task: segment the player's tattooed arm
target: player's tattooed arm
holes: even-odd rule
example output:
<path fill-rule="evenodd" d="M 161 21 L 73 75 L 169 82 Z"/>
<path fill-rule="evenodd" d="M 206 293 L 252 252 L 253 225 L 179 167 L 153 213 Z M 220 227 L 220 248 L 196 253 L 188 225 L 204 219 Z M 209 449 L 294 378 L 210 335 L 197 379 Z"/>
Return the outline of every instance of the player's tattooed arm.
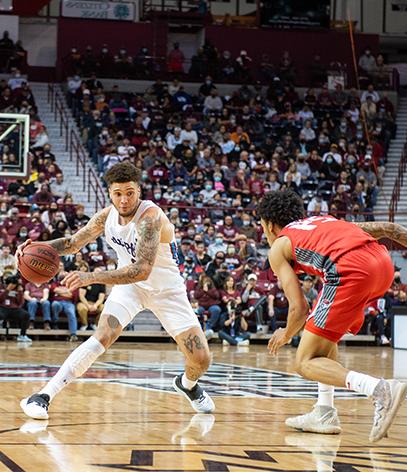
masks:
<path fill-rule="evenodd" d="M 396 242 L 400 244 L 405 247 L 407 247 L 407 229 L 400 225 L 395 223 L 389 222 L 363 222 L 359 223 L 356 223 L 359 227 L 372 236 L 377 239 L 387 238 Z"/>
<path fill-rule="evenodd" d="M 110 210 L 110 207 L 104 209 L 97 213 L 89 220 L 87 224 L 73 235 L 68 237 L 60 238 L 50 241 L 49 244 L 62 256 L 76 253 L 82 248 L 90 242 L 94 240 L 103 233 L 106 220 Z"/>

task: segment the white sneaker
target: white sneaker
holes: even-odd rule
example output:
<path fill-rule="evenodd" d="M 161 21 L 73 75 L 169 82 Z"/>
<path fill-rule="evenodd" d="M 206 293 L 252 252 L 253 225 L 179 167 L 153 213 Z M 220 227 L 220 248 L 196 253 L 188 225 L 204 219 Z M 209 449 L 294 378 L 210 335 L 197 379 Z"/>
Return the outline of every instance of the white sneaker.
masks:
<path fill-rule="evenodd" d="M 205 332 L 206 339 L 209 341 L 214 335 L 214 330 L 210 329 L 207 329 Z"/>
<path fill-rule="evenodd" d="M 306 414 L 294 417 L 287 418 L 285 424 L 290 427 L 307 432 L 326 434 L 337 434 L 341 433 L 341 427 L 336 408 L 327 406 L 315 405 L 312 411 Z"/>
<path fill-rule="evenodd" d="M 238 343 L 239 346 L 246 346 L 250 345 L 250 343 L 249 339 L 245 339 L 247 340 L 243 340 L 239 342 Z"/>
<path fill-rule="evenodd" d="M 20 405 L 26 415 L 34 419 L 43 420 L 48 419 L 48 409 L 50 401 L 49 395 L 45 394 L 34 394 L 20 401 Z"/>
<path fill-rule="evenodd" d="M 18 336 L 17 337 L 17 342 L 32 343 L 32 339 L 30 338 L 26 335 L 20 335 Z"/>
<path fill-rule="evenodd" d="M 197 383 L 193 388 L 189 390 L 183 387 L 181 379 L 183 374 L 180 374 L 174 378 L 173 382 L 173 386 L 175 390 L 185 396 L 189 400 L 192 407 L 196 412 L 201 413 L 212 413 L 215 409 L 215 404 L 205 390 Z"/>
<path fill-rule="evenodd" d="M 228 341 L 225 339 L 222 340 L 222 345 L 225 346 L 229 346 L 230 345 Z"/>
<path fill-rule="evenodd" d="M 376 442 L 385 436 L 395 417 L 397 412 L 405 398 L 407 393 L 407 383 L 401 382 L 397 380 L 386 380 L 382 379 L 376 387 L 372 396 L 375 408 L 373 423 L 369 438 L 370 442 Z"/>
<path fill-rule="evenodd" d="M 80 327 L 79 330 L 80 331 L 86 331 L 87 330 L 87 326 L 84 325 Z"/>
<path fill-rule="evenodd" d="M 380 339 L 381 346 L 382 345 L 388 345 L 390 344 L 390 340 L 384 335 L 382 335 Z"/>

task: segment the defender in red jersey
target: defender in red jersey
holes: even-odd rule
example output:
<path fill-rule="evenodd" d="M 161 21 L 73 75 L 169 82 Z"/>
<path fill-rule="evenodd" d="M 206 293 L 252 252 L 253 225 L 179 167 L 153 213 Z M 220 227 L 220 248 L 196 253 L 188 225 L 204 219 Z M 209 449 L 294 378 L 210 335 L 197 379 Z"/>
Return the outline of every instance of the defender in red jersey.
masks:
<path fill-rule="evenodd" d="M 290 191 L 268 193 L 259 204 L 257 211 L 270 246 L 269 259 L 271 267 L 280 280 L 289 302 L 289 310 L 286 328 L 277 330 L 270 339 L 268 347 L 273 355 L 304 327 L 304 332 L 296 355 L 296 371 L 307 379 L 318 381 L 319 390 L 318 401 L 311 413 L 287 419 L 286 424 L 297 429 L 316 433 L 335 434 L 341 432 L 340 422 L 333 404 L 334 386 L 345 387 L 373 397 L 375 412 L 370 441 L 376 441 L 385 436 L 407 392 L 407 384 L 394 380 L 379 379 L 358 372 L 350 371 L 337 362 L 337 344 L 343 335 L 350 332 L 356 335 L 363 323 L 364 309 L 370 302 L 384 294 L 391 285 L 393 278 L 393 265 L 387 250 L 376 241 L 383 237 L 390 238 L 407 247 L 407 230 L 393 223 L 350 223 L 328 216 L 304 218 L 303 202 L 298 195 Z M 323 281 L 323 287 L 310 314 L 297 276 L 300 272 L 320 276 Z"/>

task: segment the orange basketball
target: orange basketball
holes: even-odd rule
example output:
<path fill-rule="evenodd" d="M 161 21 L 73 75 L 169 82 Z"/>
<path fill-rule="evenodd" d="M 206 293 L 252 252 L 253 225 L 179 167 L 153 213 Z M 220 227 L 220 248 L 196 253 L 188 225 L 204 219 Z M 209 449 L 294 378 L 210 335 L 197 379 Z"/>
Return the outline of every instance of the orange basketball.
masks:
<path fill-rule="evenodd" d="M 59 255 L 53 247 L 45 243 L 33 243 L 25 247 L 22 255 L 19 259 L 19 271 L 24 278 L 30 282 L 40 284 L 50 281 L 58 272 L 60 259 L 59 260 Z"/>

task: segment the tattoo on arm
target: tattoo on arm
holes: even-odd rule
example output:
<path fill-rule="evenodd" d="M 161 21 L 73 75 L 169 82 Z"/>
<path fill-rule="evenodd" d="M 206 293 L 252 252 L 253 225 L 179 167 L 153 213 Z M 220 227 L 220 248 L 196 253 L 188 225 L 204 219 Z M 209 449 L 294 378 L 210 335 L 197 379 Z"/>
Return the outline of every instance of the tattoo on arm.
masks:
<path fill-rule="evenodd" d="M 356 224 L 372 236 L 377 239 L 386 238 L 390 239 L 396 242 L 405 247 L 407 247 L 407 229 L 400 225 L 395 223 L 389 222 L 362 222 Z"/>
<path fill-rule="evenodd" d="M 204 349 L 205 347 L 201 341 L 198 335 L 195 335 L 189 334 L 188 337 L 183 339 L 183 343 L 186 349 L 192 354 L 193 353 L 194 345 L 197 350 Z"/>
<path fill-rule="evenodd" d="M 76 253 L 87 244 L 95 239 L 103 233 L 106 220 L 111 208 L 107 208 L 95 214 L 88 222 L 87 225 L 71 236 L 63 238 L 59 238 L 51 241 L 48 243 L 61 255 L 67 255 Z"/>
<path fill-rule="evenodd" d="M 89 274 L 93 283 L 99 283 L 111 285 L 122 284 L 129 284 L 138 282 L 147 279 L 153 267 L 160 242 L 161 222 L 160 216 L 154 217 L 146 214 L 142 219 L 138 229 L 139 239 L 136 248 L 136 262 L 117 270 L 97 273 L 93 273 Z"/>
<path fill-rule="evenodd" d="M 113 330 L 117 329 L 119 325 L 119 322 L 117 318 L 111 315 L 109 315 L 107 321 L 109 327 Z"/>

